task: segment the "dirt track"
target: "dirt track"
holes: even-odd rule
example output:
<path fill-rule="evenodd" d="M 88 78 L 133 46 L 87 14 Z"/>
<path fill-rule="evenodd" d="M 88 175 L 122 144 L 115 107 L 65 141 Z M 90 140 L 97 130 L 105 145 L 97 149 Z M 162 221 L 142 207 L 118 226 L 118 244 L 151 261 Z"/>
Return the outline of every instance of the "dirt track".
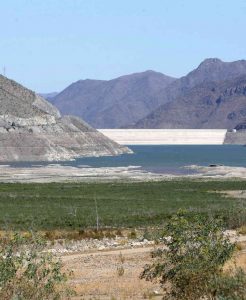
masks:
<path fill-rule="evenodd" d="M 151 247 L 146 247 L 142 248 L 137 248 L 118 250 L 98 251 L 94 252 L 66 255 L 62 257 L 65 268 L 73 271 L 73 277 L 70 282 L 71 286 L 75 289 L 78 295 L 75 299 L 147 299 L 152 295 L 160 294 L 161 290 L 158 284 L 154 284 L 140 279 L 139 276 L 142 271 L 145 264 L 151 261 L 150 256 Z M 120 276 L 120 270 L 123 270 L 124 274 Z M 154 298 L 157 299 L 161 299 L 161 295 Z"/>

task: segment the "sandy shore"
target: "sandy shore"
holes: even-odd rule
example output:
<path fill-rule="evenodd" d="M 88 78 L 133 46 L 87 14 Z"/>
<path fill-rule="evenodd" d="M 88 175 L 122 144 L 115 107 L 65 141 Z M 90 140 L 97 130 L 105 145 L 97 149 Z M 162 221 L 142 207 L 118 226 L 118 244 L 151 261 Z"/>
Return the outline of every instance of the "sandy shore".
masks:
<path fill-rule="evenodd" d="M 168 175 L 156 174 L 148 172 L 141 170 L 137 167 L 112 167 L 108 168 L 105 167 L 99 168 L 62 166 L 58 164 L 56 165 L 52 165 L 28 168 L 29 167 L 21 168 L 16 168 L 8 166 L 0 166 L 0 182 L 59 182 L 74 181 L 97 181 L 120 180 L 134 180 L 138 181 L 151 180 L 157 180 L 163 177 L 168 177 Z"/>
<path fill-rule="evenodd" d="M 190 178 L 197 179 L 201 178 L 226 179 L 235 178 L 246 179 L 246 168 L 242 167 L 214 166 L 216 167 L 191 166 L 185 167 L 195 171 L 198 173 L 187 175 L 159 174 L 145 171 L 136 166 L 122 167 L 105 167 L 99 168 L 63 166 L 58 164 L 43 166 L 29 168 L 27 167 L 15 168 L 8 165 L 0 165 L 0 182 L 35 182 L 39 183 L 50 182 L 66 182 L 71 181 L 75 182 L 102 181 L 120 180 L 127 181 L 148 181 L 152 180 L 157 181 L 164 180 L 168 180 L 180 178 Z"/>
<path fill-rule="evenodd" d="M 221 166 L 211 166 L 213 167 L 206 166 L 208 167 L 194 165 L 192 166 L 188 166 L 188 168 L 196 171 L 199 173 L 198 174 L 193 176 L 197 177 L 218 178 L 225 178 L 223 179 L 230 178 L 237 178 L 246 179 L 246 167 L 241 167 Z"/>

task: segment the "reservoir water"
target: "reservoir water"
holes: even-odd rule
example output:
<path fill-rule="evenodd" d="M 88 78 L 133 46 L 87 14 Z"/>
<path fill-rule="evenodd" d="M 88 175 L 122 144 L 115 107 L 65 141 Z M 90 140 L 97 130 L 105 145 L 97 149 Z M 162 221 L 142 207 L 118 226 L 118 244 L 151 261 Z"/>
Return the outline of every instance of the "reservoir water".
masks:
<path fill-rule="evenodd" d="M 138 166 L 145 170 L 159 173 L 180 174 L 184 174 L 191 173 L 191 171 L 184 168 L 185 166 L 194 165 L 198 165 L 207 166 L 211 164 L 215 164 L 229 166 L 237 166 L 246 167 L 246 147 L 239 145 L 146 145 L 148 146 L 140 145 L 129 146 L 134 152 L 134 154 L 128 154 L 119 156 L 95 157 L 79 158 L 73 161 L 65 162 L 56 162 L 62 165 L 66 166 L 83 167 L 81 166 L 100 167 L 111 167 L 134 166 Z M 40 165 L 48 165 L 48 162 L 38 163 L 22 162 L 18 163 L 7 163 L 14 167 L 30 167 Z"/>

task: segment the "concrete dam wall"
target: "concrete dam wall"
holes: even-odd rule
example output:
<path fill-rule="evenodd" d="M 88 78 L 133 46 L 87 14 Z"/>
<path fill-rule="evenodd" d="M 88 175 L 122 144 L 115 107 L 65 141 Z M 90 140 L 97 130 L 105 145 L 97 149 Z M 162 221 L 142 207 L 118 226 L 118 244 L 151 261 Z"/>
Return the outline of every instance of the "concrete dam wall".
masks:
<path fill-rule="evenodd" d="M 124 145 L 220 145 L 224 143 L 225 138 L 227 131 L 226 129 L 97 129 L 106 136 L 118 143 Z"/>

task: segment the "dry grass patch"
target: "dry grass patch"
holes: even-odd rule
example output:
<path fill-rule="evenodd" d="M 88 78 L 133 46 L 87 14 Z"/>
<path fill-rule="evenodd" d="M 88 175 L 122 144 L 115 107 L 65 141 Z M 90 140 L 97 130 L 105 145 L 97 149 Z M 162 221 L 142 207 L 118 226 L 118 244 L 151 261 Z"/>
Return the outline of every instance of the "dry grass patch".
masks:
<path fill-rule="evenodd" d="M 242 235 L 246 235 L 246 225 L 244 225 L 240 227 L 237 231 L 238 233 Z"/>
<path fill-rule="evenodd" d="M 224 269 L 226 271 L 231 270 L 235 270 L 236 267 L 242 268 L 246 273 L 246 242 L 239 242 L 237 243 L 236 244 L 236 248 L 237 250 L 231 259 L 225 264 Z"/>
<path fill-rule="evenodd" d="M 218 191 L 218 193 L 222 194 L 227 197 L 232 198 L 242 199 L 246 199 L 246 190 L 225 190 L 223 191 Z"/>

